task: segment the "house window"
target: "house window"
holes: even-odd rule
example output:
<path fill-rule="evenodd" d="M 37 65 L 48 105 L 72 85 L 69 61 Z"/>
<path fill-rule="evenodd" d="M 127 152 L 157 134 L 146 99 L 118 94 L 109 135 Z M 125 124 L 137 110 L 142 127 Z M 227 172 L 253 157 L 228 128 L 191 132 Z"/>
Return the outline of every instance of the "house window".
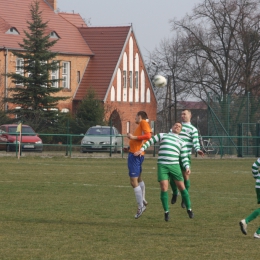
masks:
<path fill-rule="evenodd" d="M 80 83 L 80 71 L 77 71 L 77 83 Z"/>
<path fill-rule="evenodd" d="M 155 121 L 151 121 L 150 124 L 152 132 L 154 133 L 155 123 Z"/>
<path fill-rule="evenodd" d="M 136 71 L 135 74 L 135 88 L 138 89 L 139 87 L 138 73 L 138 71 Z"/>
<path fill-rule="evenodd" d="M 17 58 L 16 61 L 16 74 L 20 74 L 20 75 L 24 76 L 24 60 L 21 58 Z M 22 83 L 20 82 L 16 82 L 16 85 L 22 85 Z"/>
<path fill-rule="evenodd" d="M 55 31 L 52 31 L 50 34 L 50 38 L 60 39 L 59 38 L 59 37 Z"/>
<path fill-rule="evenodd" d="M 132 71 L 129 71 L 129 88 L 132 88 L 133 86 L 133 82 Z"/>
<path fill-rule="evenodd" d="M 17 29 L 13 27 L 11 27 L 6 33 L 6 34 L 19 35 L 19 33 Z"/>
<path fill-rule="evenodd" d="M 51 80 L 57 80 L 59 77 L 59 70 L 58 69 L 56 70 L 52 70 L 51 75 Z M 58 88 L 58 81 L 52 81 L 52 87 Z"/>
<path fill-rule="evenodd" d="M 127 73 L 125 69 L 123 72 L 123 87 L 126 88 L 127 88 Z"/>
<path fill-rule="evenodd" d="M 68 89 L 70 89 L 70 62 L 63 62 L 62 65 L 62 87 Z"/>

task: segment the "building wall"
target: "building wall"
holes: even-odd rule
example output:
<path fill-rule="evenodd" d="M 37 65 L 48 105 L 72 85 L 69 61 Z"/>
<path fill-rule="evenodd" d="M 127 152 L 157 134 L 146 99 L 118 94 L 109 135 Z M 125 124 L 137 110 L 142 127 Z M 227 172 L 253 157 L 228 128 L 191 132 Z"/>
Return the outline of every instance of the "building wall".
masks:
<path fill-rule="evenodd" d="M 152 121 L 156 121 L 157 103 L 150 82 L 149 78 L 146 72 L 144 62 L 141 57 L 140 52 L 137 45 L 133 33 L 130 39 L 126 46 L 124 54 L 120 62 L 117 75 L 113 81 L 112 87 L 109 92 L 107 99 L 105 103 L 107 111 L 107 115 L 106 119 L 108 120 L 111 113 L 115 110 L 117 111 L 120 117 L 122 125 L 122 134 L 126 136 L 128 129 L 132 134 L 136 127 L 135 120 L 135 116 L 139 110 L 143 110 L 147 112 L 149 118 L 150 124 Z M 128 88 L 124 89 L 124 77 L 123 72 L 126 67 L 127 64 L 127 87 Z M 136 88 L 135 79 L 135 71 L 138 71 L 139 85 L 138 91 Z M 132 78 L 133 86 L 131 90 L 129 87 L 130 83 L 129 72 L 131 69 L 133 73 Z M 148 102 L 147 97 L 147 93 L 148 89 L 150 93 L 150 102 Z M 136 57 L 139 57 L 139 61 L 136 63 Z M 144 85 L 142 91 L 141 89 L 142 81 Z M 132 49 L 128 47 L 132 45 Z M 127 142 L 127 139 L 124 140 Z"/>
<path fill-rule="evenodd" d="M 59 96 L 65 97 L 69 97 L 70 98 L 64 101 L 60 101 L 58 107 L 60 110 L 64 108 L 66 108 L 72 111 L 72 102 L 73 96 L 78 87 L 78 86 L 80 82 L 77 82 L 77 74 L 79 70 L 80 76 L 80 80 L 81 80 L 85 71 L 87 64 L 89 60 L 89 57 L 83 56 L 73 56 L 69 55 L 67 56 L 63 55 L 61 56 L 57 56 L 56 59 L 61 61 L 69 61 L 71 66 L 70 67 L 70 89 L 65 89 L 58 93 L 56 94 Z M 60 69 L 60 77 L 62 77 L 62 73 Z"/>
<path fill-rule="evenodd" d="M 80 79 L 82 78 L 89 60 L 89 56 L 79 56 L 63 55 L 59 55 L 54 59 L 60 60 L 61 62 L 65 61 L 70 62 L 70 72 L 69 74 L 70 78 L 69 82 L 70 82 L 70 89 L 64 89 L 54 95 L 65 97 L 70 97 L 66 100 L 62 101 L 61 100 L 58 106 L 59 109 L 68 108 L 71 112 L 72 108 L 72 98 L 79 84 L 78 79 L 78 71 L 80 75 Z M 0 51 L 0 96 L 1 100 L 4 96 L 5 90 L 5 77 L 1 74 L 5 72 L 5 58 L 4 51 Z M 9 50 L 6 56 L 7 60 L 7 66 L 8 64 L 7 71 L 9 73 L 16 71 L 16 57 Z M 7 78 L 7 89 L 14 86 L 10 78 Z M 62 78 L 62 68 L 59 72 L 59 77 Z M 62 81 L 60 81 L 58 86 L 62 86 Z M 9 107 L 16 106 L 16 105 L 9 104 Z M 9 91 L 7 95 L 10 95 Z"/>

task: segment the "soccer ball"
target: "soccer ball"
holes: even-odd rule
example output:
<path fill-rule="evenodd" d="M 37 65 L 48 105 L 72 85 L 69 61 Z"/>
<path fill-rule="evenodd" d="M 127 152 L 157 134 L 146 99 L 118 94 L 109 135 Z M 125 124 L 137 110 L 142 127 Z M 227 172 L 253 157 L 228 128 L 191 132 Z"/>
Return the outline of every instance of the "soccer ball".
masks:
<path fill-rule="evenodd" d="M 162 87 L 166 86 L 167 82 L 166 78 L 160 75 L 156 75 L 153 80 L 154 85 L 157 87 Z"/>

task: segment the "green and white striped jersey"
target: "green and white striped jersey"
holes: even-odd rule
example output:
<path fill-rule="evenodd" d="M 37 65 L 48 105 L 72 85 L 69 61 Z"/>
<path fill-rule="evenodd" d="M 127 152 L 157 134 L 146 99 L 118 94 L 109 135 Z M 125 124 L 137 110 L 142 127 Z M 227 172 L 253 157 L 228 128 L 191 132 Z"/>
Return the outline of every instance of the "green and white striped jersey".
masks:
<path fill-rule="evenodd" d="M 260 175 L 259 171 L 260 163 L 260 158 L 259 158 L 253 163 L 252 168 L 252 172 L 253 176 L 256 180 L 256 184 L 255 188 L 259 188 L 260 190 Z"/>
<path fill-rule="evenodd" d="M 143 144 L 141 150 L 143 151 L 145 150 L 152 145 L 156 143 L 160 142 L 160 144 L 158 154 L 158 159 L 157 163 L 162 164 L 180 164 L 179 159 L 181 159 L 182 164 L 185 168 L 189 168 L 189 162 L 186 144 L 179 136 L 179 135 L 172 133 L 160 133 L 152 137 L 146 142 Z"/>
<path fill-rule="evenodd" d="M 198 131 L 196 127 L 195 127 L 190 123 L 186 123 L 182 122 L 182 129 L 179 135 L 186 143 L 187 151 L 188 154 L 191 154 L 192 152 L 192 148 L 193 146 L 196 152 L 199 150 L 200 150 L 200 145 L 198 137 Z"/>

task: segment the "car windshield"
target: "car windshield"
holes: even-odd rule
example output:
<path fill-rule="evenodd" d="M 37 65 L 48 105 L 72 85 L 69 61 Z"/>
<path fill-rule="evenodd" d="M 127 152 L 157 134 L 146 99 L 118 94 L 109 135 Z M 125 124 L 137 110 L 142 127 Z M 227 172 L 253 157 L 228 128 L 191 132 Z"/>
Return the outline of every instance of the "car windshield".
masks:
<path fill-rule="evenodd" d="M 110 135 L 110 128 L 90 128 L 86 133 L 86 135 Z M 114 134 L 113 129 L 111 129 L 111 133 L 112 135 Z"/>
<path fill-rule="evenodd" d="M 32 128 L 30 127 L 22 126 L 22 135 L 36 135 L 36 134 Z M 8 128 L 8 133 L 11 134 L 18 134 L 17 130 L 17 126 L 13 126 Z"/>

